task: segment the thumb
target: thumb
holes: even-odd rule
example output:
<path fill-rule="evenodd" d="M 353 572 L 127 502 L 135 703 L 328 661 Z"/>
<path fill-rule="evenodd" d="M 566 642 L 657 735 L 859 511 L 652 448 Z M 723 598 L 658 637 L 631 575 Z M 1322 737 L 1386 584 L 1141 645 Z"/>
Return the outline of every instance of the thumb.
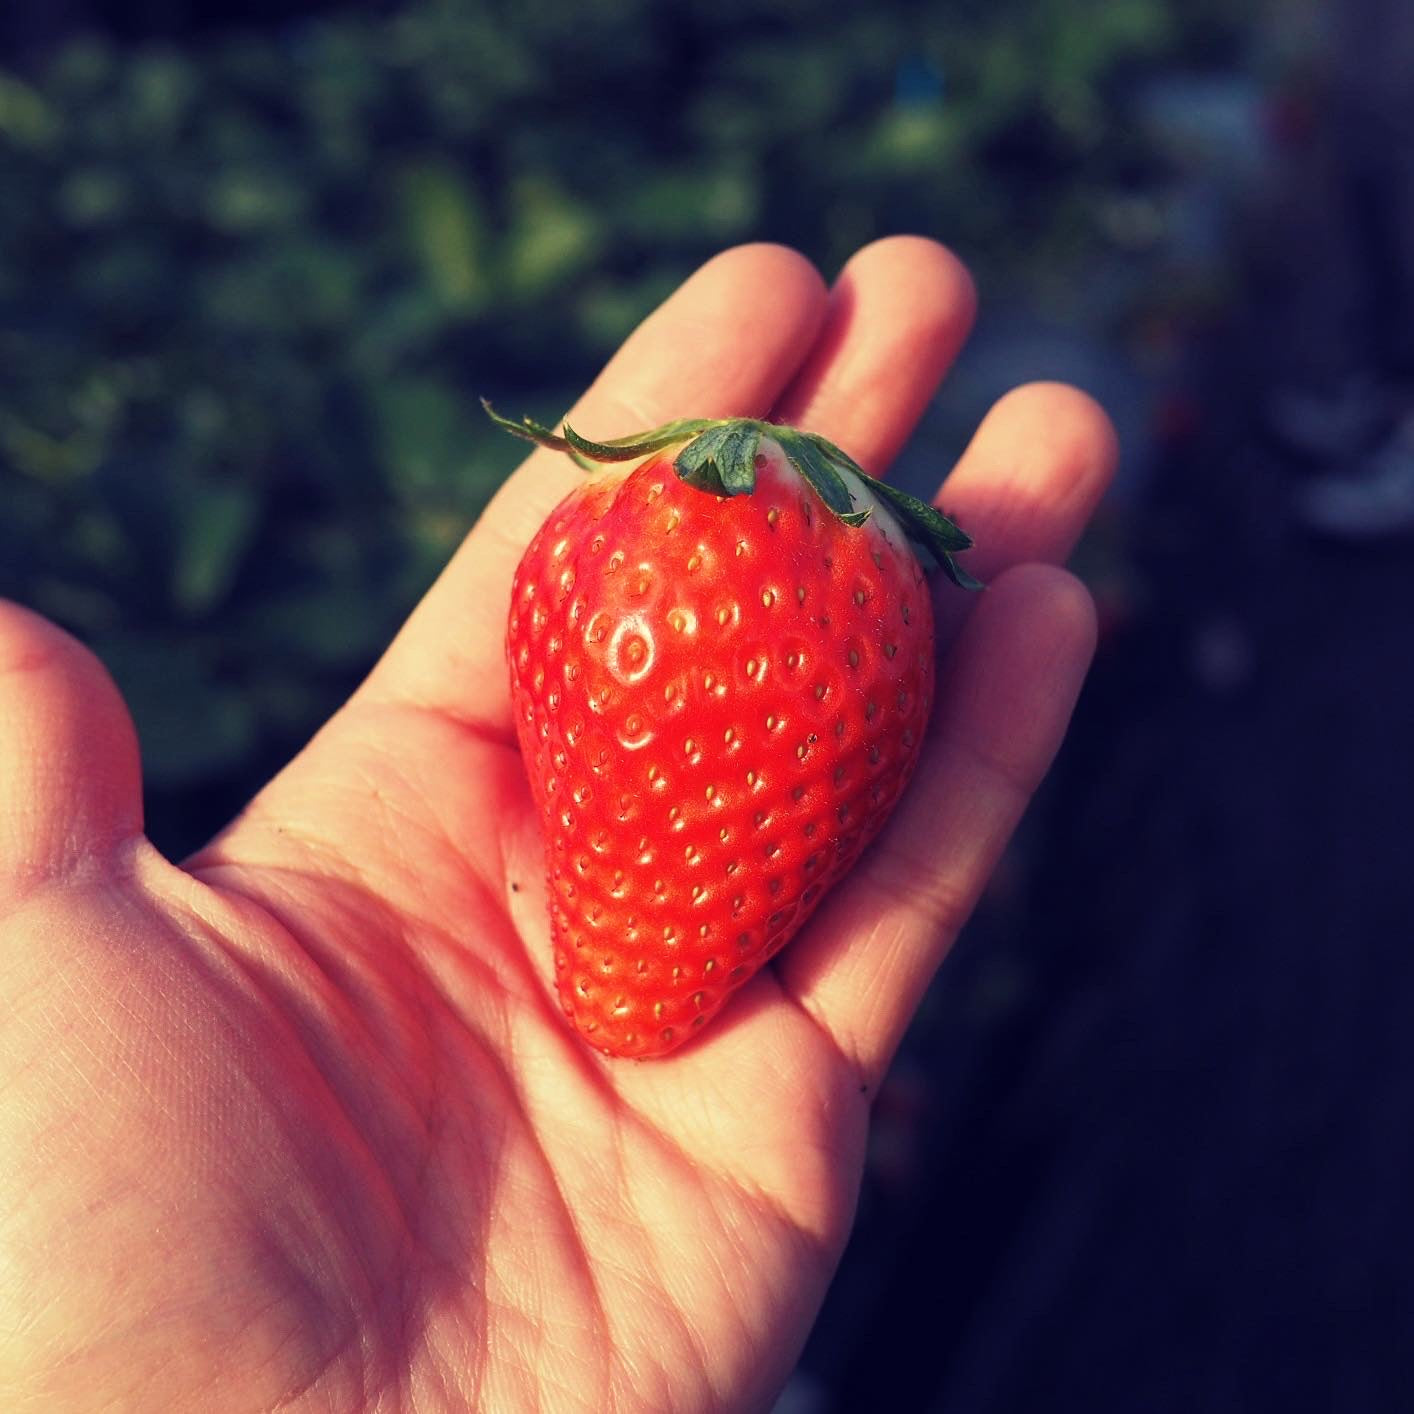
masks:
<path fill-rule="evenodd" d="M 136 736 L 131 718 L 111 677 L 90 651 L 45 618 L 0 599 L 0 896 L 70 874 L 88 861 L 103 859 L 142 832 L 141 776 Z"/>

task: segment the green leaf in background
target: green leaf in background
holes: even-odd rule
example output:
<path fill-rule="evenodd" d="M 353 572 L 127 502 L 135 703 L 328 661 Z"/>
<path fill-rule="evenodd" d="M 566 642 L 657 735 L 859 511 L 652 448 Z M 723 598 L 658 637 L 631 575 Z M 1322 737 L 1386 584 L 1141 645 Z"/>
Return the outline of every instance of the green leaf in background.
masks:
<path fill-rule="evenodd" d="M 67 224 L 80 228 L 88 228 L 112 225 L 124 219 L 130 212 L 134 197 L 133 187 L 128 175 L 122 168 L 109 165 L 87 165 L 75 169 L 64 178 L 55 195 L 60 214 Z"/>
<path fill-rule="evenodd" d="M 316 330 L 344 330 L 356 319 L 362 271 L 357 257 L 333 242 L 299 235 L 283 240 L 259 243 L 246 254 L 234 255 L 207 271 L 201 287 L 202 311 L 216 327 L 210 333 L 222 328 L 241 334 L 292 339 Z"/>
<path fill-rule="evenodd" d="M 592 267 L 608 236 L 602 219 L 592 206 L 572 195 L 567 186 L 546 175 L 515 179 L 510 190 L 510 223 L 502 243 L 502 264 L 510 292 L 525 300 L 551 295 L 572 276 Z"/>
<path fill-rule="evenodd" d="M 196 787 L 237 769 L 258 745 L 258 724 L 253 706 L 240 681 L 223 680 L 217 671 L 213 652 L 182 638 L 151 634 L 97 639 L 93 645 L 125 696 L 137 727 L 146 780 L 155 787 Z"/>
<path fill-rule="evenodd" d="M 57 136 L 58 124 L 55 114 L 40 92 L 17 77 L 0 73 L 0 138 L 20 149 L 41 149 Z"/>
<path fill-rule="evenodd" d="M 424 161 L 406 168 L 398 174 L 397 185 L 404 222 L 428 283 L 444 304 L 461 315 L 471 315 L 485 306 L 490 295 L 486 225 L 479 201 L 462 172 L 444 162 Z"/>
<path fill-rule="evenodd" d="M 123 101 L 128 131 L 136 142 L 153 145 L 167 145 L 177 135 L 198 97 L 201 74 L 195 64 L 184 55 L 169 48 L 154 47 L 137 53 L 124 72 Z"/>
<path fill-rule="evenodd" d="M 470 449 L 477 439 L 463 397 L 447 384 L 435 378 L 402 376 L 372 390 L 381 451 L 390 484 L 415 498 L 447 494 L 467 473 Z"/>
<path fill-rule="evenodd" d="M 230 165 L 219 169 L 214 173 L 205 194 L 204 211 L 213 228 L 237 236 L 276 227 L 297 227 L 305 213 L 306 195 L 291 177 L 268 168 L 257 166 Z"/>
<path fill-rule="evenodd" d="M 207 483 L 174 507 L 175 537 L 170 573 L 173 601 L 180 612 L 193 617 L 205 613 L 226 597 L 254 537 L 260 505 L 256 489 L 246 483 Z"/>
<path fill-rule="evenodd" d="M 762 198 L 759 179 L 743 164 L 725 163 L 717 164 L 686 164 L 640 179 L 630 191 L 621 194 L 621 218 L 649 248 L 667 243 L 700 241 L 704 236 L 723 243 L 742 237 L 759 218 Z"/>
<path fill-rule="evenodd" d="M 375 598 L 373 584 L 360 585 L 347 580 L 293 590 L 246 616 L 243 626 L 253 641 L 286 661 L 304 664 L 307 670 L 363 669 L 386 644 L 392 619 L 388 604 Z"/>
<path fill-rule="evenodd" d="M 606 270 L 587 278 L 570 299 L 577 342 L 602 361 L 624 340 L 645 314 L 667 298 L 681 280 L 681 270 L 666 259 L 648 266 L 640 275 L 616 276 Z"/>

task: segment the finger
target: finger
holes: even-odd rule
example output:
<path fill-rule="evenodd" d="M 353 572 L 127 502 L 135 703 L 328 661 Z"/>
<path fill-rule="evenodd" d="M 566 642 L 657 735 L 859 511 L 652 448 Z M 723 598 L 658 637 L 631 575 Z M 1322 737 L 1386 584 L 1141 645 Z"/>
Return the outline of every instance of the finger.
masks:
<path fill-rule="evenodd" d="M 593 438 L 624 435 L 684 416 L 759 415 L 767 410 L 812 345 L 824 314 L 825 294 L 819 274 L 802 256 L 779 246 L 755 245 L 732 249 L 703 266 L 631 336 L 569 416 L 577 428 Z M 472 718 L 495 731 L 510 731 L 503 653 L 504 618 L 516 563 L 545 516 L 584 474 L 564 455 L 536 451 L 508 481 L 405 626 L 367 684 L 365 693 L 375 700 L 408 701 Z"/>
<path fill-rule="evenodd" d="M 972 535 L 976 546 L 961 557 L 962 565 L 987 583 L 1010 566 L 1032 562 L 1061 563 L 1070 552 L 1112 480 L 1118 457 L 1118 443 L 1112 424 L 1102 408 L 1083 392 L 1060 383 L 1039 383 L 1020 387 L 996 402 L 935 499 L 941 508 Z M 961 619 L 974 607 L 974 598 L 945 590 L 936 596 L 939 642 L 947 642 Z"/>
<path fill-rule="evenodd" d="M 87 861 L 110 853 L 142 831 L 141 782 L 137 743 L 131 719 L 112 680 L 92 653 L 50 622 L 14 604 L 0 601 L 0 896 L 11 895 L 68 874 Z"/>
<path fill-rule="evenodd" d="M 924 238 L 902 235 L 875 242 L 851 258 L 831 291 L 825 324 L 810 356 L 773 411 L 774 419 L 811 429 L 842 447 L 872 474 L 881 475 L 908 438 L 969 333 L 976 311 L 976 291 L 964 266 L 945 247 Z"/>
<path fill-rule="evenodd" d="M 783 988 L 807 1010 L 871 1082 L 886 1067 L 934 972 L 970 913 L 1029 800 L 1058 749 L 1092 655 L 1095 631 L 1093 606 L 1085 589 L 1067 571 L 1031 564 L 1002 574 L 978 603 L 945 667 L 927 749 L 912 785 L 885 831 L 823 906 L 810 927 L 781 957 L 776 965 Z"/>

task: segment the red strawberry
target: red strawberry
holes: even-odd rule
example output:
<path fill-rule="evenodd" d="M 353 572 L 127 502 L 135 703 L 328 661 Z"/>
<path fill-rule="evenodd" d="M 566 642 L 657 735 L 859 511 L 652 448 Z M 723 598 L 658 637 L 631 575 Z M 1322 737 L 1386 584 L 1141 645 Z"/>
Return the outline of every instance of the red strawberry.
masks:
<path fill-rule="evenodd" d="M 587 1041 L 613 1056 L 661 1056 L 701 1030 L 736 990 L 785 944 L 885 822 L 916 764 L 933 692 L 933 631 L 929 591 L 910 536 L 960 585 L 976 586 L 951 557 L 971 540 L 932 508 L 869 477 L 825 439 L 753 420 L 693 421 L 605 444 L 491 417 L 515 434 L 588 460 L 620 463 L 588 478 L 557 507 L 529 546 L 515 574 L 507 643 L 518 737 L 547 838 L 556 979 L 563 1010 Z"/>

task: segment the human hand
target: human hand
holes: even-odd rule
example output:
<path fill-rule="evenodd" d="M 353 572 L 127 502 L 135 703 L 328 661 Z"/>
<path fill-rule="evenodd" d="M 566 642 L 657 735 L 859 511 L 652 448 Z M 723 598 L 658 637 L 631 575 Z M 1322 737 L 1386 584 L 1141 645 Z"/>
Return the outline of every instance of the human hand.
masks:
<path fill-rule="evenodd" d="M 939 686 L 930 741 L 918 774 L 886 831 L 775 963 L 753 979 L 700 1042 L 652 1064 L 606 1062 L 569 1032 L 554 1002 L 539 832 L 511 727 L 502 646 L 510 575 L 531 533 L 581 472 L 539 451 L 509 480 L 365 683 L 310 744 L 213 843 L 178 868 L 142 837 L 139 764 L 131 723 L 112 683 L 87 650 L 22 608 L 0 605 L 0 1397 L 5 1409 L 731 1409 L 767 1407 L 800 1350 L 846 1240 L 861 1171 L 870 1097 L 921 997 L 1058 745 L 1093 648 L 1093 613 L 1084 589 L 1057 567 L 1101 494 L 1115 458 L 1109 423 L 1080 393 L 1040 384 L 1001 401 L 946 484 L 945 506 L 978 540 L 965 563 L 992 585 L 981 597 L 938 590 Z M 686 415 L 764 414 L 823 432 L 877 475 L 901 446 L 967 332 L 974 301 L 965 273 L 939 246 L 901 237 L 864 249 L 828 295 L 803 259 L 777 247 L 739 247 L 706 265 L 631 337 L 572 415 L 586 433 L 608 435 Z"/>

